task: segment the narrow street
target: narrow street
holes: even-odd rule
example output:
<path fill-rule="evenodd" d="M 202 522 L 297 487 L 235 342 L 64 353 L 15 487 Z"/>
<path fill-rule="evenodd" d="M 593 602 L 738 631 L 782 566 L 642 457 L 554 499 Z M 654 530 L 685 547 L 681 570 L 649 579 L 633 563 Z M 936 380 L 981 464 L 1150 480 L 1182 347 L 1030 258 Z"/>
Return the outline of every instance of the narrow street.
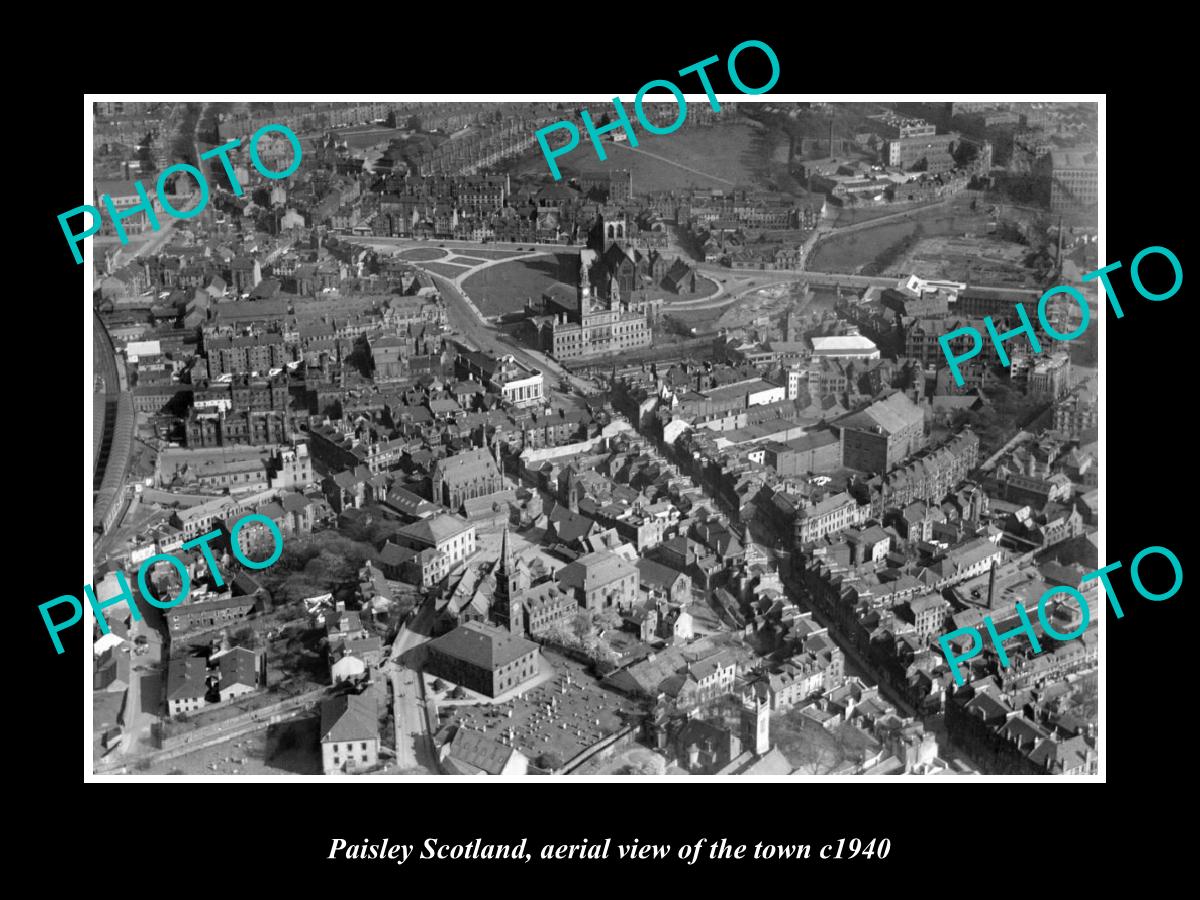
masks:
<path fill-rule="evenodd" d="M 920 717 L 914 708 L 889 686 L 886 680 L 880 677 L 872 665 L 865 660 L 853 645 L 821 611 L 801 597 L 800 602 L 803 608 L 811 611 L 814 620 L 828 629 L 838 647 L 843 651 L 848 661 L 853 663 L 864 677 L 878 685 L 881 695 L 890 702 L 897 706 L 905 716 Z"/>
<path fill-rule="evenodd" d="M 423 693 L 418 682 L 420 678 L 420 646 L 429 639 L 428 634 L 433 621 L 434 605 L 432 598 L 427 598 L 411 621 L 401 626 L 393 643 L 391 655 L 387 665 L 392 687 L 397 771 L 425 770 L 432 773 L 437 772 L 432 745 L 432 737 L 425 728 Z"/>

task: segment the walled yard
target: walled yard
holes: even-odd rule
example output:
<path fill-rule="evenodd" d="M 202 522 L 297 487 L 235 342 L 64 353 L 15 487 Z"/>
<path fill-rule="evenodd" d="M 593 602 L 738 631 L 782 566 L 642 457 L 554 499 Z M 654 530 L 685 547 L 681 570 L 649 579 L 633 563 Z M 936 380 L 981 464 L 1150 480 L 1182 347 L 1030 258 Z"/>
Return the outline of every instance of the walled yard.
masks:
<path fill-rule="evenodd" d="M 556 757 L 559 766 L 621 728 L 637 710 L 636 704 L 621 695 L 598 687 L 594 678 L 579 664 L 555 654 L 552 658 L 558 676 L 503 703 L 483 706 L 454 706 L 440 725 L 453 724 L 482 732 L 497 740 L 506 739 L 536 765 L 543 755 Z"/>
<path fill-rule="evenodd" d="M 310 715 L 272 725 L 214 746 L 166 760 L 137 774 L 160 775 L 322 775 L 319 739 L 319 717 Z"/>

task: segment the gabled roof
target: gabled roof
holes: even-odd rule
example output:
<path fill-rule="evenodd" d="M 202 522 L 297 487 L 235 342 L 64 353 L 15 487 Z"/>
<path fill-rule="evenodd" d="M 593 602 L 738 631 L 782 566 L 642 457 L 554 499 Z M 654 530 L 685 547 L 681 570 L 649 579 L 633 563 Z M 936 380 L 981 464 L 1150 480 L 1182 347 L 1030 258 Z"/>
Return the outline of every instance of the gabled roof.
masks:
<path fill-rule="evenodd" d="M 460 726 L 449 744 L 449 756 L 455 761 L 494 775 L 501 774 L 514 755 L 521 755 L 515 748 L 506 746 L 483 733 Z"/>
<path fill-rule="evenodd" d="M 837 424 L 842 427 L 876 429 L 887 434 L 894 434 L 906 428 L 923 422 L 923 413 L 904 393 L 898 392 L 888 397 L 873 403 L 865 409 L 838 420 Z"/>
<path fill-rule="evenodd" d="M 735 665 L 733 658 L 728 653 L 720 652 L 690 664 L 688 668 L 689 673 L 699 681 L 721 670 Z"/>
<path fill-rule="evenodd" d="M 175 700 L 203 698 L 207 692 L 207 661 L 200 657 L 173 658 L 169 663 L 166 696 L 168 700 Z"/>
<path fill-rule="evenodd" d="M 558 507 L 550 513 L 550 519 L 553 523 L 559 540 L 564 543 L 569 544 L 588 535 L 596 527 L 596 522 L 592 519 L 569 510 L 564 507 Z"/>
<path fill-rule="evenodd" d="M 242 684 L 253 688 L 258 686 L 258 655 L 252 651 L 242 647 L 236 647 L 218 657 L 220 676 L 219 687 L 223 690 L 234 684 Z"/>
<path fill-rule="evenodd" d="M 558 575 L 558 581 L 564 588 L 581 589 L 587 591 L 607 585 L 637 572 L 634 566 L 618 555 L 610 551 L 600 550 L 586 555 L 564 567 Z"/>
<path fill-rule="evenodd" d="M 371 740 L 379 740 L 377 705 L 373 694 L 341 694 L 323 701 L 321 707 L 320 740 L 324 742 L 333 742 Z"/>
<path fill-rule="evenodd" d="M 400 529 L 398 533 L 419 541 L 430 546 L 435 546 L 460 534 L 472 527 L 469 523 L 458 517 L 448 513 L 443 514 L 408 525 Z"/>
<path fill-rule="evenodd" d="M 635 564 L 638 570 L 640 583 L 643 587 L 648 587 L 667 592 L 679 578 L 687 578 L 679 571 L 652 560 L 641 558 Z"/>
<path fill-rule="evenodd" d="M 416 550 L 408 547 L 403 547 L 393 543 L 391 541 L 387 541 L 379 554 L 379 559 L 381 564 L 389 566 L 399 566 L 418 555 Z"/>

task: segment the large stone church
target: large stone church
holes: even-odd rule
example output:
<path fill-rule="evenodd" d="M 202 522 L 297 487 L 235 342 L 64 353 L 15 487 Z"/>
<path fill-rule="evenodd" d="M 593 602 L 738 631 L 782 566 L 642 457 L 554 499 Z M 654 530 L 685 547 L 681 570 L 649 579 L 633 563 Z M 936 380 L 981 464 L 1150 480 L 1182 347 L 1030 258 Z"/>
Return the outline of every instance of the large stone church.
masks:
<path fill-rule="evenodd" d="M 497 449 L 477 448 L 438 460 L 431 473 L 432 495 L 434 500 L 457 512 L 467 500 L 490 496 L 506 489 L 497 461 Z"/>

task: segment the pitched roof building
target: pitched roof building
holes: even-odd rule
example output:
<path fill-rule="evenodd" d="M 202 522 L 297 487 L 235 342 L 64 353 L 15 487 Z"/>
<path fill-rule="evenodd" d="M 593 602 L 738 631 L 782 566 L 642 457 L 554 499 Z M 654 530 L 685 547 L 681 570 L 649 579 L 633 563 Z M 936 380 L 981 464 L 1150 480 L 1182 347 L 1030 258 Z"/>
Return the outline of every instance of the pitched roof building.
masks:
<path fill-rule="evenodd" d="M 426 644 L 429 654 L 427 669 L 438 676 L 487 696 L 494 697 L 534 678 L 538 673 L 538 645 L 516 634 L 477 622 L 469 622 Z"/>
<path fill-rule="evenodd" d="M 323 770 L 325 774 L 371 767 L 377 762 L 380 741 L 377 703 L 373 694 L 340 694 L 322 701 L 319 732 L 322 750 Z"/>
<path fill-rule="evenodd" d="M 503 479 L 492 452 L 482 447 L 440 459 L 435 465 L 431 477 L 434 500 L 455 511 L 459 510 L 466 500 L 488 496 L 504 490 Z"/>
<path fill-rule="evenodd" d="M 636 602 L 639 580 L 638 569 L 616 553 L 609 551 L 597 551 L 585 555 L 561 569 L 557 577 L 561 589 L 574 593 L 579 605 L 591 611 L 613 606 L 628 608 Z"/>

